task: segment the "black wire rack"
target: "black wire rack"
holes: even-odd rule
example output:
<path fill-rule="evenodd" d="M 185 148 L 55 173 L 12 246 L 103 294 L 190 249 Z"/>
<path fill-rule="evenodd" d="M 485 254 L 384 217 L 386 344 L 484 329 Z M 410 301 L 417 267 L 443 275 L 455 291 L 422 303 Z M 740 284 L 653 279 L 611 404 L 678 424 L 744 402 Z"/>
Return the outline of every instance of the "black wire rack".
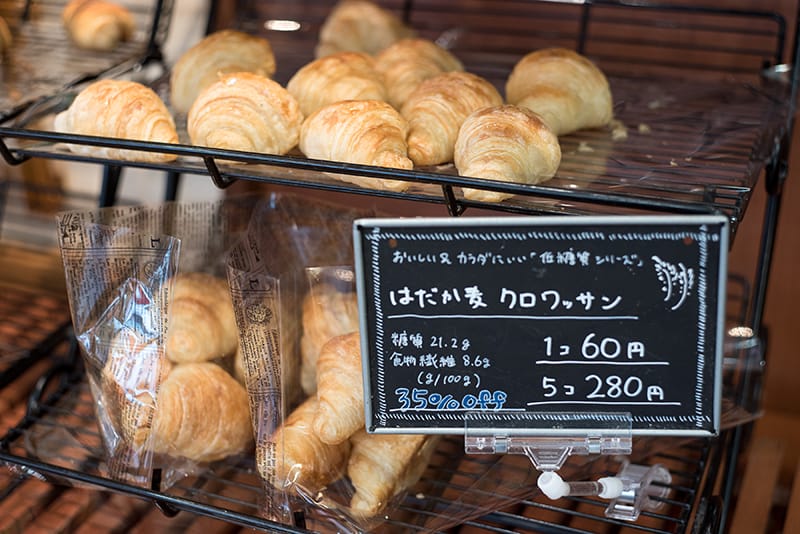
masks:
<path fill-rule="evenodd" d="M 726 213 L 734 230 L 743 217 L 755 185 L 764 174 L 769 192 L 779 192 L 785 171 L 797 83 L 796 53 L 792 38 L 797 13 L 728 9 L 605 1 L 576 4 L 499 0 L 490 3 L 466 2 L 457 11 L 445 0 L 389 0 L 381 3 L 402 15 L 420 34 L 450 46 L 469 70 L 487 77 L 501 89 L 508 72 L 524 51 L 545 46 L 565 46 L 583 51 L 608 73 L 616 101 L 614 127 L 577 133 L 561 139 L 564 157 L 557 177 L 537 186 L 501 184 L 458 177 L 452 167 L 403 171 L 306 159 L 302 155 L 274 156 L 195 147 L 188 144 L 184 117 L 176 116 L 182 143 L 173 145 L 61 134 L 39 128 L 40 120 L 66 107 L 83 84 L 99 77 L 135 75 L 166 97 L 167 75 L 140 70 L 149 58 L 160 56 L 152 46 L 165 27 L 147 36 L 147 46 L 123 57 L 92 64 L 85 54 L 66 54 L 55 61 L 63 72 L 0 106 L 0 152 L 8 163 L 17 164 L 34 157 L 97 163 L 119 175 L 128 166 L 164 171 L 173 176 L 188 174 L 209 176 L 219 188 L 244 180 L 446 205 L 453 216 L 473 207 L 508 213 L 573 215 L 607 213 Z M 742 438 L 737 427 L 712 440 L 644 439 L 635 459 L 668 465 L 674 477 L 663 511 L 645 513 L 638 523 L 619 523 L 604 516 L 605 502 L 582 497 L 549 502 L 526 486 L 526 493 L 510 492 L 507 500 L 482 488 L 494 468 L 527 481 L 533 469 L 525 457 L 495 457 L 464 457 L 462 441 L 446 439 L 425 475 L 377 530 L 424 530 L 433 525 L 447 531 L 530 532 L 713 532 L 724 519 L 735 475 L 736 455 Z M 272 522 L 260 516 L 262 488 L 251 461 L 245 457 L 220 463 L 167 489 L 137 487 L 104 476 L 103 454 L 91 399 L 72 344 L 65 341 L 49 354 L 61 362 L 35 389 L 24 418 L 0 440 L 0 460 L 24 473 L 70 484 L 87 484 L 153 501 L 168 515 L 185 510 L 268 531 L 293 532 L 316 528 L 314 510 L 304 510 L 305 529 Z M 269 36 L 278 59 L 277 81 L 285 82 L 294 70 L 311 59 L 318 30 L 333 1 L 237 2 L 235 26 Z M 165 164 L 142 164 L 78 156 L 64 147 L 67 142 L 177 154 L 177 162 Z M 414 182 L 409 192 L 395 193 L 342 183 L 330 174 L 349 174 Z M 3 65 L 3 87 L 26 81 L 25 63 L 43 52 L 21 45 Z M 766 273 L 758 274 L 752 300 L 747 300 L 737 322 L 759 325 Z M 513 193 L 514 197 L 497 205 L 468 201 L 459 192 L 463 186 Z M 610 458 L 571 465 L 574 474 L 613 474 L 617 466 Z M 734 395 L 754 397 L 746 368 L 733 360 Z M 18 34 L 29 22 L 20 18 L 19 4 L 0 3 L 0 10 Z M 69 47 L 52 22 L 57 3 L 39 13 L 50 13 L 49 49 L 63 51 Z M 761 255 L 762 268 L 768 268 L 776 210 L 765 221 L 765 248 Z M 296 20 L 299 31 L 282 33 L 269 30 L 269 20 Z M 630 42 L 628 36 L 635 27 L 645 41 Z M 48 447 L 54 442 L 75 445 L 61 448 Z M 458 509 L 458 526 L 449 525 Z M 749 35 L 746 47 L 741 44 L 741 34 Z"/>

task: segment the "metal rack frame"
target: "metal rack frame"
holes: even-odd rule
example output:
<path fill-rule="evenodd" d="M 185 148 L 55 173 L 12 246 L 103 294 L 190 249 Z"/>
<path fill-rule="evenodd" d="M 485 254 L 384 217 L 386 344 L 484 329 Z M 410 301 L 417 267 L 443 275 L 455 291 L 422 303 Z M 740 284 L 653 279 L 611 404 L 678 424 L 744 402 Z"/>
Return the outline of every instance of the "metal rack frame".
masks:
<path fill-rule="evenodd" d="M 238 179 L 444 204 L 451 215 L 460 215 L 472 207 L 511 213 L 553 213 L 578 215 L 600 209 L 628 211 L 695 213 L 725 212 L 734 226 L 743 217 L 753 188 L 763 173 L 768 195 L 753 301 L 747 305 L 745 322 L 759 335 L 783 185 L 787 177 L 788 157 L 798 85 L 798 30 L 800 26 L 800 5 L 795 14 L 790 64 L 784 60 L 789 26 L 784 18 L 770 12 L 716 9 L 691 6 L 653 5 L 609 0 L 594 0 L 573 8 L 582 15 L 567 33 L 556 35 L 546 32 L 540 38 L 574 43 L 576 48 L 596 58 L 610 62 L 609 73 L 615 70 L 614 62 L 643 66 L 641 57 L 625 58 L 594 45 L 623 46 L 624 39 L 591 39 L 599 8 L 601 22 L 613 25 L 651 19 L 654 12 L 765 21 L 772 29 L 762 31 L 775 45 L 759 50 L 726 50 L 725 54 L 740 54 L 759 64 L 756 71 L 737 65 L 735 75 L 754 75 L 754 87 L 764 80 L 770 89 L 761 94 L 775 105 L 775 114 L 759 141 L 753 166 L 734 165 L 733 175 L 746 169 L 748 176 L 741 184 L 706 188 L 670 199 L 658 185 L 650 192 L 619 193 L 612 182 L 608 188 L 564 189 L 550 185 L 526 186 L 489 183 L 483 180 L 461 178 L 451 173 L 425 170 L 401 171 L 312 160 L 297 156 L 280 157 L 193 147 L 59 134 L 31 129 L 27 120 L 44 111 L 54 111 L 65 105 L 63 97 L 93 79 L 130 72 L 153 59 L 161 60 L 156 47 L 150 46 L 147 54 L 115 66 L 62 84 L 56 92 L 0 114 L 0 153 L 9 164 L 18 164 L 33 156 L 103 164 L 106 174 L 102 205 L 112 204 L 123 167 L 132 166 L 165 171 L 171 181 L 170 190 L 174 196 L 178 178 L 184 174 L 207 175 L 222 189 Z M 154 490 L 146 490 L 27 457 L 11 451 L 15 441 L 48 410 L 76 385 L 72 382 L 55 396 L 41 396 L 53 378 L 43 378 L 23 422 L 0 441 L 0 459 L 61 479 L 85 482 L 154 501 L 168 513 L 181 509 L 220 517 L 242 525 L 282 532 L 299 530 L 245 514 L 239 515 L 224 508 Z M 723 530 L 735 479 L 737 456 L 748 429 L 740 425 L 714 440 L 703 440 L 696 466 L 698 477 L 687 484 L 687 501 L 675 504 L 684 511 L 670 532 L 682 531 L 694 520 L 702 531 Z M 79 157 L 60 147 L 64 142 L 172 153 L 181 156 L 177 163 L 150 165 Z M 401 194 L 352 186 L 333 180 L 320 179 L 317 175 L 328 172 L 385 178 L 397 178 L 424 185 L 420 192 Z M 503 511 L 469 522 L 495 532 L 509 532 L 512 527 L 557 532 L 571 531 Z M 491 205 L 466 201 L 458 195 L 458 187 L 467 186 L 517 194 L 522 201 Z M 445 10 L 434 1 L 408 0 L 393 2 L 408 20 Z M 719 66 L 688 62 L 659 64 L 660 73 L 689 68 L 700 76 L 716 70 Z M 515 9 L 527 3 L 510 0 L 498 3 L 501 15 L 519 16 Z M 722 495 L 714 495 L 715 482 L 709 473 L 720 471 Z M 677 177 L 688 178 L 707 169 L 698 164 Z M 626 15 L 646 13 L 645 17 L 624 18 L 606 10 L 626 9 Z M 499 49 L 494 57 L 504 59 L 506 69 L 514 57 Z M 572 142 L 598 142 L 591 133 Z M 237 160 L 251 166 L 227 166 L 222 160 Z M 541 505 L 525 499 L 518 511 Z M 721 28 L 703 24 L 694 29 L 717 31 Z M 155 87 L 165 82 L 162 78 L 150 81 Z M 465 53 L 480 54 L 466 44 Z M 722 27 L 722 33 L 735 31 Z"/>

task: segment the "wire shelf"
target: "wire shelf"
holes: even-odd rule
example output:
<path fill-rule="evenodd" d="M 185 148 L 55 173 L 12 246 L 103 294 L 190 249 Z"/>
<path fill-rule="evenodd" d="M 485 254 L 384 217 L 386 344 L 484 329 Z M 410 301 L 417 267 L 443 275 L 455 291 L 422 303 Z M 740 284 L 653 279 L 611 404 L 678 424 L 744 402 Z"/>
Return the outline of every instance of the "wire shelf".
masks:
<path fill-rule="evenodd" d="M 730 218 L 734 231 L 746 208 L 753 188 L 787 130 L 791 108 L 788 83 L 765 75 L 764 65 L 773 65 L 782 60 L 785 23 L 773 13 L 700 12 L 715 19 L 704 26 L 708 40 L 717 39 L 717 48 L 749 19 L 760 36 L 749 49 L 726 48 L 723 66 L 733 62 L 737 70 L 747 67 L 751 77 L 735 76 L 736 72 L 711 80 L 688 69 L 690 76 L 645 75 L 631 59 L 626 74 L 609 67 L 616 121 L 613 127 L 579 132 L 561 138 L 563 160 L 555 178 L 540 185 L 503 184 L 458 176 L 453 164 L 407 171 L 307 159 L 297 152 L 284 157 L 191 146 L 185 128 L 185 116 L 174 113 L 179 130 L 180 144 L 173 145 L 60 134 L 36 127 L 36 121 L 65 108 L 80 86 L 39 101 L 0 124 L 0 149 L 8 163 L 17 163 L 31 156 L 157 169 L 176 174 L 209 175 L 220 188 L 240 179 L 447 205 L 453 215 L 471 206 L 512 213 L 579 214 L 672 212 L 683 213 L 723 212 Z M 444 39 L 453 33 L 452 52 L 463 55 L 466 70 L 484 74 L 501 89 L 514 62 L 537 43 L 557 44 L 570 40 L 588 52 L 603 46 L 624 27 L 641 23 L 642 12 L 666 17 L 674 12 L 667 8 L 639 9 L 597 2 L 591 11 L 549 2 L 500 2 L 491 12 L 500 14 L 479 19 L 480 9 L 472 5 L 463 12 L 446 14 L 440 2 L 411 2 L 407 17 L 421 28 L 420 33 Z M 292 71 L 313 58 L 313 45 L 320 22 L 331 6 L 328 1 L 258 3 L 242 10 L 242 28 L 265 34 L 273 45 L 279 68 L 274 79 L 285 82 Z M 469 54 L 471 39 L 493 44 L 515 13 L 517 17 L 547 16 L 547 22 L 562 21 L 544 34 L 531 32 L 539 40 L 518 42 L 514 50 L 486 45 L 481 54 Z M 177 154 L 180 159 L 164 165 L 114 161 L 76 155 L 65 149 L 66 142 Z M 400 193 L 348 184 L 331 177 L 339 173 L 413 182 L 411 189 Z M 514 198 L 498 203 L 467 201 L 460 194 L 461 186 L 513 193 Z M 300 32 L 265 31 L 264 22 L 278 16 L 300 19 Z M 160 73 L 147 82 L 168 102 L 168 74 Z M 658 30 L 654 42 L 674 52 L 681 40 L 664 41 Z M 671 28 L 676 24 L 664 19 L 660 23 L 679 34 L 687 28 Z M 701 73 L 718 72 L 724 67 L 708 65 Z M 736 52 L 748 58 L 732 62 Z M 228 166 L 225 159 L 240 162 Z M 670 55 L 662 61 L 670 66 Z"/>
<path fill-rule="evenodd" d="M 155 52 L 157 43 L 163 42 L 171 10 L 171 0 L 164 2 L 138 2 L 131 0 L 123 0 L 118 3 L 128 8 L 134 18 L 136 28 L 132 38 L 109 51 L 93 51 L 79 48 L 70 41 L 60 17 L 67 0 L 0 0 L 0 14 L 9 25 L 13 38 L 13 45 L 0 61 L 0 83 L 4 89 L 0 93 L 0 118 L 13 113 L 39 98 L 54 94 L 87 78 L 106 72 L 116 72 L 122 64 L 129 69 Z"/>
<path fill-rule="evenodd" d="M 588 498 L 571 498 L 550 502 L 535 489 L 536 472 L 524 456 L 464 456 L 462 441 L 454 437 L 442 441 L 423 477 L 376 527 L 374 532 L 429 532 L 433 529 L 455 531 L 465 525 L 489 532 L 595 532 L 604 525 L 623 526 L 631 532 L 683 532 L 689 523 L 691 510 L 698 495 L 697 486 L 711 450 L 711 442 L 685 439 L 643 440 L 632 458 L 667 466 L 673 474 L 669 497 L 663 500 L 664 509 L 657 512 L 645 512 L 636 524 L 613 520 L 604 516 L 605 502 Z M 263 488 L 251 457 L 243 456 L 219 462 L 163 491 L 139 487 L 107 478 L 101 439 L 97 429 L 93 401 L 81 371 L 51 377 L 50 382 L 61 382 L 54 391 L 44 379 L 31 399 L 25 418 L 0 441 L 0 461 L 9 462 L 20 473 L 39 476 L 56 483 L 85 484 L 153 501 L 168 514 L 186 511 L 218 518 L 243 526 L 278 532 L 328 531 L 330 526 L 312 510 L 296 509 L 304 514 L 305 528 L 277 523 L 261 517 Z M 603 458 L 565 466 L 574 476 L 614 475 L 618 460 Z M 60 354 L 69 349 L 62 345 Z"/>

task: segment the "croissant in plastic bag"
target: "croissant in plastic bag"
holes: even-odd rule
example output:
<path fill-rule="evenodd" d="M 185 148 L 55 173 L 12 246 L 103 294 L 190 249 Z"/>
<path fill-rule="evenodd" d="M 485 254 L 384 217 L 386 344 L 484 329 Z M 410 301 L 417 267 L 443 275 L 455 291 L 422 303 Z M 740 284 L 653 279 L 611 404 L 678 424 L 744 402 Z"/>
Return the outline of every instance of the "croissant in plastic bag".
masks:
<path fill-rule="evenodd" d="M 301 127 L 299 148 L 307 157 L 351 163 L 380 166 L 399 169 L 413 169 L 413 162 L 408 158 L 406 141 L 407 125 L 405 120 L 389 103 L 373 100 L 351 100 L 334 103 L 322 108 L 307 118 Z M 376 187 L 399 191 L 406 189 L 409 183 L 397 180 L 373 179 L 336 173 L 335 178 L 367 187 Z"/>
<path fill-rule="evenodd" d="M 93 83 L 80 91 L 68 109 L 57 114 L 54 121 L 56 132 L 164 143 L 178 143 L 178 136 L 174 121 L 164 103 L 153 90 L 137 82 L 122 80 L 105 79 Z M 86 145 L 67 145 L 71 151 L 83 155 L 117 160 L 151 162 L 162 162 L 174 160 L 177 156 L 170 154 Z"/>
<path fill-rule="evenodd" d="M 298 103 L 291 94 L 278 83 L 264 76 L 246 72 L 226 74 L 201 92 L 190 109 L 187 118 L 187 131 L 193 144 L 217 148 L 271 154 L 285 154 L 297 146 L 302 118 Z"/>
<path fill-rule="evenodd" d="M 355 291 L 342 291 L 330 284 L 322 283 L 304 297 L 302 307 L 302 321 L 303 331 L 300 343 L 301 357 L 301 383 L 303 390 L 306 394 L 315 394 L 317 387 L 317 365 L 320 352 L 323 346 L 334 337 L 358 330 L 359 326 L 357 295 Z"/>
<path fill-rule="evenodd" d="M 536 184 L 553 177 L 560 163 L 561 153 L 558 139 L 538 115 L 525 108 L 509 105 L 505 105 L 476 111 L 464 121 L 455 144 L 455 164 L 459 175 L 513 183 Z M 466 188 L 463 195 L 468 199 L 493 202 L 502 200 L 512 195 L 504 193 Z"/>
<path fill-rule="evenodd" d="M 350 443 L 346 440 L 341 443 L 332 445 L 323 442 L 313 430 L 313 421 L 317 411 L 318 404 L 316 398 L 312 396 L 291 412 L 272 437 L 271 441 L 275 444 L 275 483 L 281 486 L 295 484 L 310 492 L 316 492 L 337 479 L 344 473 L 350 450 Z M 265 463 L 257 466 L 262 477 L 271 480 L 269 471 L 270 467 Z"/>
<path fill-rule="evenodd" d="M 112 50 L 120 43 L 131 39 L 135 29 L 135 24 L 132 14 L 125 7 L 106 0 L 69 0 L 62 12 L 62 21 L 67 32 L 74 43 L 83 48 L 102 51 Z"/>
<path fill-rule="evenodd" d="M 560 48 L 548 48 L 529 53 L 517 62 L 507 80 L 505 88 L 507 103 L 529 108 L 540 116 L 556 135 L 565 135 L 580 129 L 601 127 L 609 123 L 613 117 L 612 97 L 608 81 L 602 71 L 587 58 L 571 50 Z"/>
<path fill-rule="evenodd" d="M 226 282 L 222 279 L 206 273 L 196 272 L 179 273 L 174 279 L 172 293 L 170 300 L 170 315 L 165 342 L 166 356 L 175 363 L 199 362 L 209 361 L 233 355 L 238 347 L 238 331 L 231 298 Z"/>
<path fill-rule="evenodd" d="M 398 41 L 379 53 L 375 58 L 376 69 L 383 75 L 385 85 L 388 92 L 388 102 L 397 109 L 401 109 L 408 97 L 421 82 L 444 72 L 465 70 L 462 64 L 452 53 L 430 40 L 421 38 L 406 38 Z"/>
<path fill-rule="evenodd" d="M 299 69 L 288 82 L 286 88 L 298 101 L 302 114 L 307 117 L 326 105 L 345 100 L 378 100 L 385 101 L 388 95 L 381 76 L 376 69 L 373 58 L 365 53 L 355 52 L 340 52 L 312 61 Z"/>
<path fill-rule="evenodd" d="M 409 156 L 416 166 L 437 165 L 453 161 L 453 148 L 462 123 L 471 112 L 487 107 L 501 105 L 503 101 L 502 97 L 495 87 L 487 80 L 472 73 L 455 71 L 441 74 L 424 81 L 410 94 L 401 111 L 402 115 L 408 120 L 409 130 L 407 139 Z"/>
<path fill-rule="evenodd" d="M 346 0 L 337 4 L 325 20 L 320 30 L 319 41 L 315 51 L 316 57 L 320 57 L 342 51 L 357 51 L 374 54 L 385 48 L 400 38 L 412 36 L 414 32 L 392 13 L 382 8 L 373 2 L 364 0 Z"/>
<path fill-rule="evenodd" d="M 276 62 L 270 42 L 264 38 L 233 30 L 227 29 L 215 32 L 207 36 L 189 49 L 177 60 L 170 74 L 170 101 L 172 108 L 181 113 L 188 112 L 194 101 L 202 90 L 218 80 L 220 74 L 236 72 L 250 72 L 271 78 L 276 70 Z"/>

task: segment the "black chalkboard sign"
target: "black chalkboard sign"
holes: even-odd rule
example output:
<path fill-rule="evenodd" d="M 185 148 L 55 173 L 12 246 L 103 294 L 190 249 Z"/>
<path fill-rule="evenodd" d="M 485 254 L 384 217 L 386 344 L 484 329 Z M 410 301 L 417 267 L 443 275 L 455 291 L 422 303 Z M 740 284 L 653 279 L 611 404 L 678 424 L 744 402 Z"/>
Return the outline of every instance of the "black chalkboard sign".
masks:
<path fill-rule="evenodd" d="M 466 414 L 478 412 L 512 414 L 535 418 L 537 413 L 625 413 L 631 416 L 633 434 L 713 435 L 719 431 L 723 318 L 728 232 L 727 218 L 715 215 L 685 216 L 638 216 L 363 219 L 353 223 L 361 320 L 367 428 L 373 432 L 463 433 Z"/>

